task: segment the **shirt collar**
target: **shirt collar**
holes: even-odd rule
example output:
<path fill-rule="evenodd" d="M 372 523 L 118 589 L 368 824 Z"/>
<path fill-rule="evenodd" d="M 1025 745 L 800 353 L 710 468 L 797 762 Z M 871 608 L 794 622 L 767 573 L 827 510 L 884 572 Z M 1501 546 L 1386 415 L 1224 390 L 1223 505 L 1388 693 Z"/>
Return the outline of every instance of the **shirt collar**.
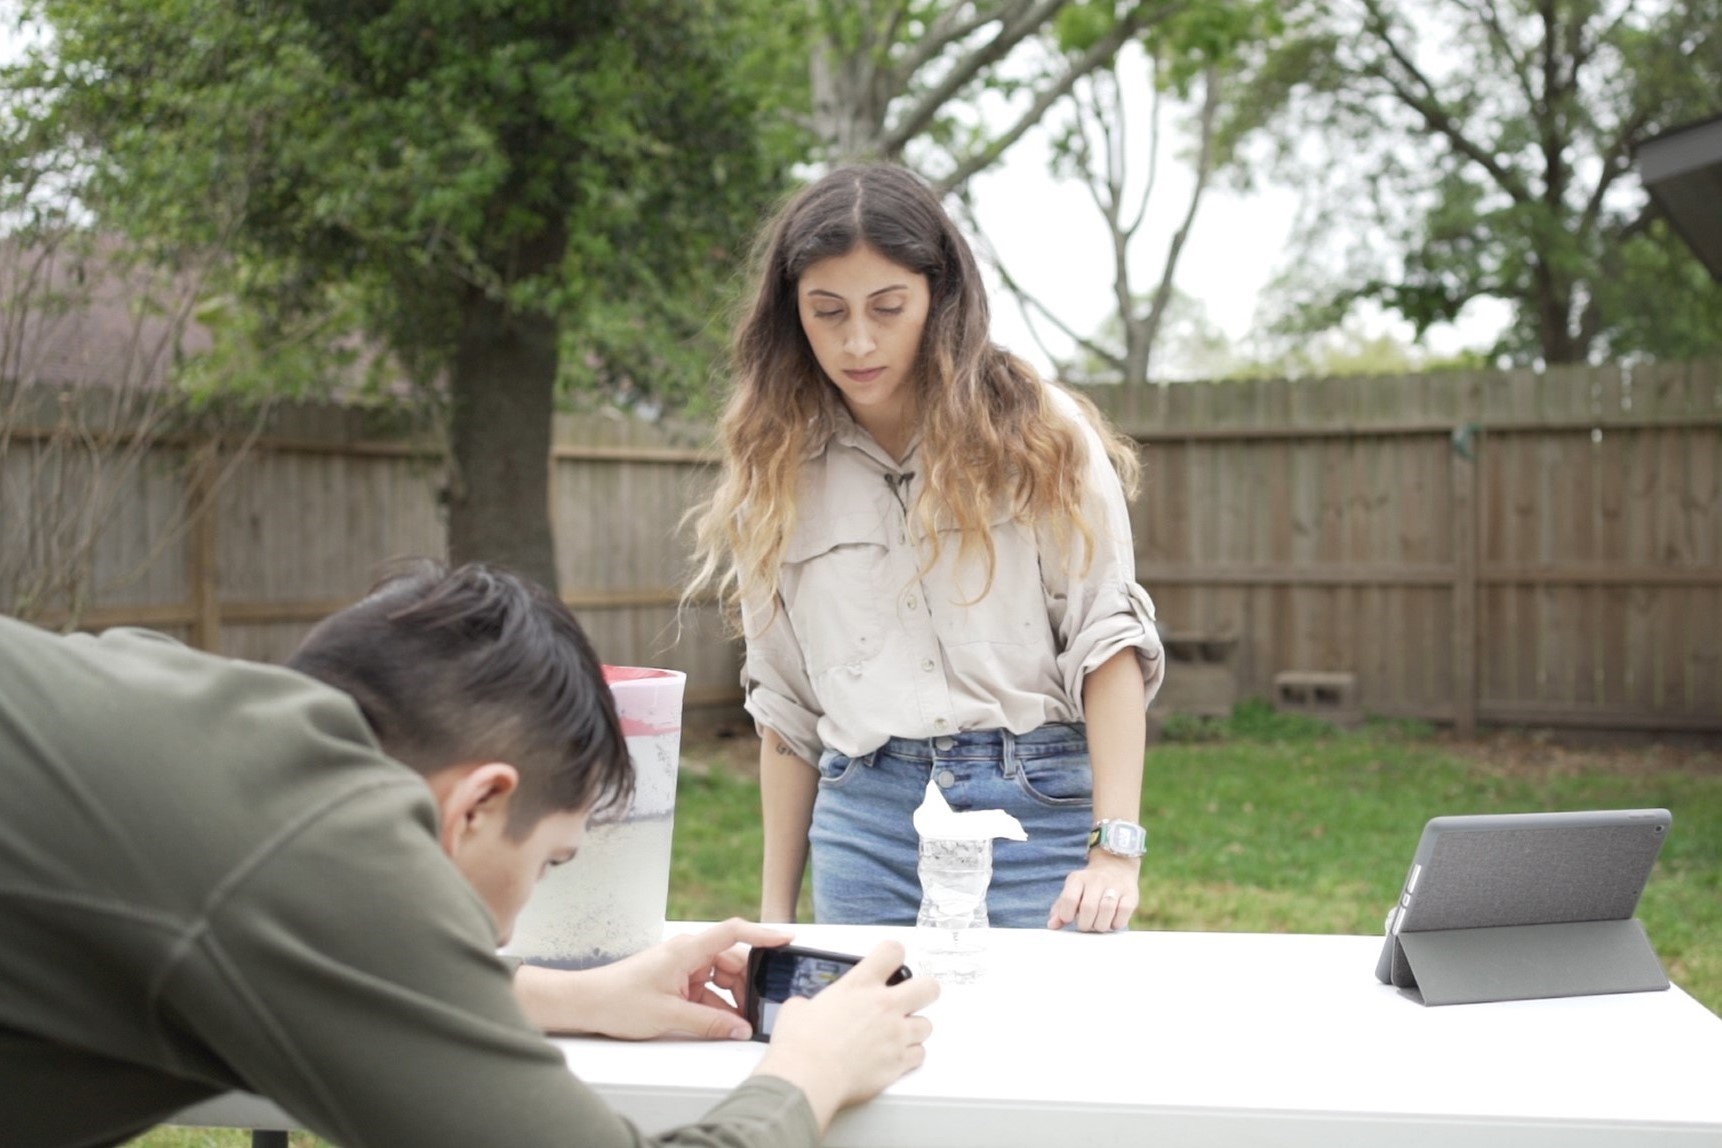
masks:
<path fill-rule="evenodd" d="M 867 455 L 891 473 L 912 465 L 922 436 L 918 430 L 910 441 L 902 460 L 894 460 L 866 429 L 856 422 L 845 405 L 838 403 L 833 418 L 834 428 L 830 440 L 815 451 L 813 456 L 827 448 L 831 440 Z"/>

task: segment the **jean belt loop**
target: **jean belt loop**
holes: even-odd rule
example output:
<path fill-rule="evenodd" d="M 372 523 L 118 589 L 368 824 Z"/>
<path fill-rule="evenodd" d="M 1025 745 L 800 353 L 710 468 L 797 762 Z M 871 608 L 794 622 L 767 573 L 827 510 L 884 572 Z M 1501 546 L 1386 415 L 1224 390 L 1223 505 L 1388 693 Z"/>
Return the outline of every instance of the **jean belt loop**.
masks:
<path fill-rule="evenodd" d="M 1019 770 L 1019 765 L 1016 752 L 1017 739 L 1015 734 L 1007 729 L 1000 729 L 1001 745 L 1000 758 L 1003 777 L 1008 780 L 1016 777 Z"/>

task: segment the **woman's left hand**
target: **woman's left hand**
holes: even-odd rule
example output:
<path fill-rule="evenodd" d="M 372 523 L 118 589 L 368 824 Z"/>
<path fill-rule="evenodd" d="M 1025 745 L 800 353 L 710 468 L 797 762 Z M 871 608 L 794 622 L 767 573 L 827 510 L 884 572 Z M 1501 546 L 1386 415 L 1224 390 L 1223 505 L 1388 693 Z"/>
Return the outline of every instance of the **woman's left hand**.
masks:
<path fill-rule="evenodd" d="M 1088 866 L 1068 876 L 1061 894 L 1052 907 L 1047 925 L 1048 929 L 1061 929 L 1073 921 L 1081 931 L 1109 932 L 1125 928 L 1139 903 L 1139 885 L 1140 859 L 1119 857 L 1100 850 L 1090 852 Z"/>

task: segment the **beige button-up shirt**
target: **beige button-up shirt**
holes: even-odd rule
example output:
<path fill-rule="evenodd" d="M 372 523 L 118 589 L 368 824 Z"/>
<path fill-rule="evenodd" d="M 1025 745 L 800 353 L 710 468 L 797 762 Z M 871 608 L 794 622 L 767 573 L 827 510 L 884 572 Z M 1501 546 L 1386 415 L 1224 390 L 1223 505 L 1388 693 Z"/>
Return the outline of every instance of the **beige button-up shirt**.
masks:
<path fill-rule="evenodd" d="M 760 726 L 772 729 L 803 759 L 816 762 L 823 747 L 858 757 L 893 737 L 928 738 L 967 730 L 1004 728 L 1020 735 L 1050 722 L 1081 722 L 1084 675 L 1125 648 L 1137 649 L 1151 701 L 1162 679 L 1164 662 L 1151 598 L 1136 581 L 1131 530 L 1122 487 L 1100 441 L 1067 395 L 1049 387 L 1056 407 L 1081 429 L 1088 453 L 1084 512 L 1094 534 L 1093 559 L 1084 573 L 1081 537 L 1072 529 L 1069 546 L 1060 549 L 1049 527 L 1029 528 L 1001 509 L 992 525 L 997 558 L 991 589 L 985 595 L 985 555 L 977 552 L 958 562 L 959 536 L 948 533 L 935 566 L 923 575 L 912 515 L 917 447 L 900 464 L 847 417 L 822 451 L 806 463 L 799 493 L 797 526 L 785 549 L 775 609 L 755 601 L 741 609 L 747 650 L 742 677 L 747 709 Z"/>

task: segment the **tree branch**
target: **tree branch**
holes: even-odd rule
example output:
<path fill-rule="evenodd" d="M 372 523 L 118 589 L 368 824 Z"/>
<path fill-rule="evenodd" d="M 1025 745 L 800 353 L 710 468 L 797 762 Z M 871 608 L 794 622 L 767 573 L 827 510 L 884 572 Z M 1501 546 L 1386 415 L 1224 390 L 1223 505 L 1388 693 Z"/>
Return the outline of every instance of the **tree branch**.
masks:
<path fill-rule="evenodd" d="M 1116 73 L 1102 68 L 1088 78 L 1094 102 L 1090 108 L 1103 146 L 1105 168 L 1103 180 L 1090 171 L 1086 175 L 1095 199 L 1106 222 L 1114 260 L 1113 290 L 1115 307 L 1125 334 L 1124 374 L 1129 373 L 1130 329 L 1134 308 L 1134 298 L 1130 280 L 1128 257 L 1131 236 L 1122 226 L 1125 167 L 1121 141 L 1114 136 L 1111 123 L 1115 119 L 1122 125 L 1122 96 Z M 1109 74 L 1114 84 L 1110 90 L 1115 104 L 1110 108 L 1102 106 L 1105 96 L 1100 79 Z"/>
<path fill-rule="evenodd" d="M 960 19 L 964 6 L 956 3 L 942 10 L 923 36 L 905 56 L 899 69 L 902 75 L 911 76 L 932 62 L 952 44 L 963 40 L 981 28 L 996 21 L 1008 23 L 1017 17 L 1031 0 L 1016 0 L 1012 3 L 991 6 L 976 4 L 970 19 Z"/>
<path fill-rule="evenodd" d="M 1566 86 L 1560 76 L 1559 61 L 1559 15 L 1554 0 L 1540 0 L 1539 11 L 1543 26 L 1542 62 L 1543 99 L 1529 110 L 1539 133 L 1545 174 L 1544 201 L 1558 212 L 1564 205 L 1567 175 L 1562 155 L 1562 141 L 1559 122 L 1560 108 Z"/>
<path fill-rule="evenodd" d="M 1151 352 L 1172 295 L 1175 271 L 1214 168 L 1214 144 L 1219 106 L 1219 84 L 1216 70 L 1211 66 L 1204 73 L 1204 98 L 1199 118 L 1200 138 L 1194 185 L 1185 215 L 1171 241 L 1149 312 L 1142 320 L 1142 337 Z"/>
<path fill-rule="evenodd" d="M 959 187 L 974 175 L 990 166 L 1042 118 L 1052 105 L 1069 93 L 1077 81 L 1111 59 L 1125 42 L 1149 23 L 1141 10 L 1145 6 L 1139 3 L 1118 20 L 1111 32 L 1075 59 L 1057 81 L 1039 94 L 1029 108 L 1010 128 L 978 151 L 960 160 L 952 171 L 940 179 L 936 186 L 942 192 Z"/>
<path fill-rule="evenodd" d="M 1150 144 L 1148 173 L 1133 217 L 1127 229 L 1127 234 L 1134 235 L 1139 229 L 1144 219 L 1153 191 L 1157 184 L 1158 174 L 1159 145 L 1163 111 L 1163 94 L 1157 82 L 1157 64 L 1151 55 L 1147 61 L 1151 99 L 1149 140 Z M 1119 119 L 1123 124 L 1122 103 L 1121 99 Z"/>
<path fill-rule="evenodd" d="M 1074 146 L 1077 161 L 1081 170 L 1083 188 L 1102 217 L 1110 217 L 1108 203 L 1101 193 L 1103 182 L 1095 165 L 1093 143 L 1089 134 L 1091 130 L 1104 133 L 1102 118 L 1097 112 L 1095 106 L 1099 99 L 1093 76 L 1087 77 L 1090 95 L 1086 101 L 1074 87 L 1071 96 L 1076 119 L 1075 142 Z"/>
<path fill-rule="evenodd" d="M 1089 353 L 1122 371 L 1124 359 L 1115 352 L 1076 332 L 1014 278 L 995 253 L 993 264 L 1004 286 L 1015 296 L 1026 311 L 1030 308 L 1037 311 L 1060 331 Z M 1048 352 L 1049 359 L 1055 357 Z"/>
<path fill-rule="evenodd" d="M 890 62 L 891 47 L 907 14 L 910 0 L 897 0 L 881 35 L 865 46 L 874 58 L 872 70 L 876 84 L 882 78 L 881 73 L 885 74 L 885 82 L 893 89 L 898 86 L 901 79 L 913 75 L 913 71 L 893 67 Z"/>
<path fill-rule="evenodd" d="M 1488 31 L 1490 38 L 1500 52 L 1511 64 L 1514 76 L 1529 107 L 1535 104 L 1536 96 L 1528 81 L 1529 62 L 1520 55 L 1502 21 L 1497 0 L 1483 0 L 1475 5 L 1469 0 L 1459 0 L 1461 6 L 1472 12 Z"/>
<path fill-rule="evenodd" d="M 1615 247 L 1620 246 L 1626 241 L 1647 233 L 1659 210 L 1654 200 L 1647 199 L 1637 214 L 1614 233 Z"/>
<path fill-rule="evenodd" d="M 1439 101 L 1432 83 L 1400 47 L 1375 0 L 1367 0 L 1366 6 L 1372 16 L 1366 23 L 1399 66 L 1422 91 L 1421 96 L 1379 64 L 1365 64 L 1365 71 L 1383 81 L 1400 101 L 1423 118 L 1427 126 L 1445 138 L 1462 154 L 1480 165 L 1515 202 L 1525 205 L 1533 200 L 1517 173 L 1500 164 L 1493 151 L 1471 141 Z"/>
<path fill-rule="evenodd" d="M 942 108 L 983 71 L 1004 58 L 1015 46 L 1038 30 L 1062 6 L 1063 0 L 1035 0 L 1033 6 L 1019 12 L 1017 20 L 1004 22 L 993 38 L 954 63 L 949 73 L 939 82 L 918 96 L 913 105 L 896 123 L 881 133 L 880 148 L 882 154 L 897 154 L 909 141 L 924 132 Z"/>
<path fill-rule="evenodd" d="M 1647 113 L 1639 108 L 1621 128 L 1602 155 L 1602 171 L 1581 212 L 1579 234 L 1586 234 L 1596 226 L 1601 214 L 1602 203 L 1607 192 L 1620 176 L 1631 170 L 1629 155 L 1634 142 L 1647 121 Z"/>
<path fill-rule="evenodd" d="M 1100 69 L 1088 77 L 1092 98 L 1089 110 L 1099 137 L 1104 170 L 1100 185 L 1104 192 L 1105 212 L 1109 224 L 1117 231 L 1121 220 L 1125 177 L 1122 147 L 1124 137 L 1123 99 L 1117 76 L 1106 69 Z"/>
<path fill-rule="evenodd" d="M 1590 60 L 1600 45 L 1610 42 L 1614 34 L 1634 8 L 1633 0 L 1629 0 L 1609 23 L 1589 43 L 1585 43 L 1581 32 L 1573 52 L 1574 74 Z"/>

